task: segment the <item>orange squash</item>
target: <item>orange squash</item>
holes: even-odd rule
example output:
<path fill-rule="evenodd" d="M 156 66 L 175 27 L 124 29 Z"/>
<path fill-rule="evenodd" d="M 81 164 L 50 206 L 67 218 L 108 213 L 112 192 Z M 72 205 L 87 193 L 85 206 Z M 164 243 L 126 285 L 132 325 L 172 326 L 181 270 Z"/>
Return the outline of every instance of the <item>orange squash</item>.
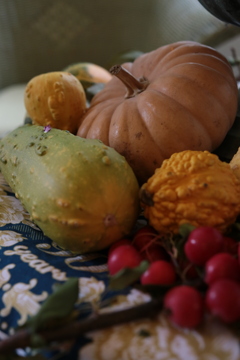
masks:
<path fill-rule="evenodd" d="M 36 76 L 29 81 L 26 87 L 24 95 L 24 102 L 28 115 L 31 119 L 33 124 L 43 126 L 51 126 L 51 127 L 63 130 L 67 130 L 74 134 L 76 134 L 79 124 L 79 120 L 85 111 L 87 106 L 85 91 L 81 84 L 75 76 L 67 72 L 57 71 L 55 72 L 49 72 Z"/>
<path fill-rule="evenodd" d="M 180 226 L 187 223 L 196 227 L 203 226 L 208 226 L 217 228 L 220 232 L 225 232 L 235 221 L 240 212 L 240 181 L 235 175 L 233 170 L 229 164 L 220 160 L 217 156 L 207 151 L 195 151 L 185 150 L 185 151 L 173 154 L 169 159 L 165 159 L 162 164 L 141 188 L 140 193 L 141 204 L 144 210 L 145 217 L 149 220 L 149 224 L 155 228 L 160 234 L 178 233 Z"/>
<path fill-rule="evenodd" d="M 237 86 L 232 69 L 225 57 L 212 48 L 195 42 L 183 41 L 161 47 L 151 52 L 141 55 L 132 63 L 115 66 L 109 70 L 114 76 L 99 93 L 94 96 L 89 108 L 82 118 L 77 135 L 87 138 L 96 138 L 101 140 L 107 145 L 112 147 L 125 157 L 133 169 L 140 183 L 144 183 L 154 173 L 155 169 L 161 166 L 163 160 L 170 157 L 173 153 L 185 150 L 205 150 L 212 151 L 220 145 L 234 121 L 237 109 L 238 95 Z"/>

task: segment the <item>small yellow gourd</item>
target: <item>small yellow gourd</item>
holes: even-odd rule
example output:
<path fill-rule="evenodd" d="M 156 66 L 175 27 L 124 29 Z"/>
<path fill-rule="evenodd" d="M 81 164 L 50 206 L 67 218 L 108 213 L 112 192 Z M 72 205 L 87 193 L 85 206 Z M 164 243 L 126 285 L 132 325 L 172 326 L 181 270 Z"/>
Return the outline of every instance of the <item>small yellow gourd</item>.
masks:
<path fill-rule="evenodd" d="M 233 172 L 229 164 L 223 162 L 215 155 L 207 151 L 194 151 L 186 150 L 186 151 L 175 153 L 168 159 L 164 161 L 161 167 L 156 170 L 154 174 L 141 188 L 140 193 L 141 203 L 143 207 L 145 216 L 153 227 L 159 232 L 164 234 L 169 233 L 178 233 L 180 224 L 188 223 L 194 226 L 211 226 L 216 228 L 223 232 L 233 223 L 240 212 L 240 182 Z"/>
<path fill-rule="evenodd" d="M 86 110 L 87 105 L 85 92 L 81 84 L 73 74 L 66 72 L 48 72 L 50 73 L 41 74 L 31 79 L 28 83 L 25 90 L 24 99 L 25 107 L 29 116 L 32 120 L 32 123 L 36 125 L 47 126 L 63 130 L 67 130 L 75 135 L 80 121 L 83 114 Z"/>
<path fill-rule="evenodd" d="M 89 88 L 91 86 L 95 84 L 102 83 L 104 84 L 108 82 L 112 79 L 112 77 L 111 73 L 104 68 L 96 64 L 85 62 L 82 62 L 70 65 L 63 70 L 69 72 L 72 74 L 79 80 L 85 90 Z"/>

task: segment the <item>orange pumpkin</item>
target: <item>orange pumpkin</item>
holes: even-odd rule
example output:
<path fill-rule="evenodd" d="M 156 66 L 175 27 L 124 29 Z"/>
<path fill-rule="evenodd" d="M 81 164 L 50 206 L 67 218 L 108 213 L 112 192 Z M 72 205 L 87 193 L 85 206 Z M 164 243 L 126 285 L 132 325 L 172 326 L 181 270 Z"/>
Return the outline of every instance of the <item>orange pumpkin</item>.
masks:
<path fill-rule="evenodd" d="M 96 138 L 101 140 L 107 145 L 112 147 L 125 157 L 133 169 L 140 183 L 144 182 L 154 173 L 155 169 L 161 166 L 163 160 L 170 157 L 173 153 L 185 150 L 205 150 L 212 151 L 220 145 L 235 120 L 238 100 L 238 94 L 237 85 L 231 67 L 225 57 L 210 47 L 192 41 L 183 41 L 164 46 L 158 49 L 140 56 L 132 63 L 114 66 L 110 71 L 114 76 L 93 99 L 89 108 L 83 117 L 77 135 L 87 138 Z"/>

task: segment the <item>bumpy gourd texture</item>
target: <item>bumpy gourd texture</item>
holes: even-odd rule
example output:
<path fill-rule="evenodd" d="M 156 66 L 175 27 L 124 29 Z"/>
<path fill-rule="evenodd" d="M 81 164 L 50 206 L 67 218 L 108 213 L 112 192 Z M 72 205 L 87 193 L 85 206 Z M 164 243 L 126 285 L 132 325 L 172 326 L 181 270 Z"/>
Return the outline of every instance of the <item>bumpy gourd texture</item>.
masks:
<path fill-rule="evenodd" d="M 50 73 L 41 74 L 31 79 L 28 83 L 25 90 L 24 99 L 25 106 L 28 114 L 34 124 L 44 126 L 50 126 L 58 129 L 67 130 L 74 134 L 76 134 L 79 125 L 79 121 L 86 109 L 86 96 L 83 87 L 76 77 L 70 73 L 66 72 L 48 72 Z"/>
<path fill-rule="evenodd" d="M 206 151 L 184 151 L 182 152 L 173 154 L 170 158 L 164 161 L 161 168 L 157 169 L 155 173 L 141 188 L 141 197 L 144 210 L 144 214 L 154 228 L 161 233 L 177 233 L 181 224 L 188 223 L 194 226 L 213 226 L 224 232 L 235 220 L 240 211 L 240 182 L 234 174 L 229 164 L 221 161 L 217 156 Z"/>
<path fill-rule="evenodd" d="M 45 235 L 54 241 L 62 248 L 78 253 L 84 253 L 102 249 L 129 233 L 132 229 L 139 213 L 139 187 L 135 175 L 125 159 L 114 150 L 106 146 L 98 140 L 88 140 L 80 138 L 66 131 L 55 129 L 45 132 L 44 127 L 33 125 L 25 125 L 11 132 L 0 141 L 0 170 L 8 183 L 31 216 L 32 220 L 41 228 Z"/>
<path fill-rule="evenodd" d="M 93 99 L 90 107 L 83 117 L 78 132 L 79 136 L 87 138 L 97 138 L 112 147 L 125 157 L 133 169 L 140 183 L 145 182 L 161 164 L 163 160 L 170 157 L 173 153 L 185 150 L 205 150 L 212 151 L 220 145 L 234 121 L 237 109 L 238 95 L 236 82 L 231 68 L 226 59 L 212 48 L 191 41 L 184 41 L 164 46 L 149 53 L 140 56 L 132 63 L 122 64 L 126 69 L 137 78 L 145 77 L 149 83 L 145 90 L 131 98 L 125 98 L 126 90 L 125 86 L 115 75 Z"/>

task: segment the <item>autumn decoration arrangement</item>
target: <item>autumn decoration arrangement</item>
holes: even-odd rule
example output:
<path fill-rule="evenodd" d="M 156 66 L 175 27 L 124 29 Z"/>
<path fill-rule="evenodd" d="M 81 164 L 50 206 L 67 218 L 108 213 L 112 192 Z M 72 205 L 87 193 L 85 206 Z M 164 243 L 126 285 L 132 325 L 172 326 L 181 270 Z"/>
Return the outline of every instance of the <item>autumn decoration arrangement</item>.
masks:
<path fill-rule="evenodd" d="M 63 71 L 41 74 L 29 81 L 25 93 L 25 106 L 32 123 L 21 126 L 4 137 L 0 143 L 0 170 L 33 220 L 45 234 L 62 248 L 78 254 L 105 249 L 108 255 L 108 267 L 112 289 L 119 289 L 131 285 L 139 288 L 161 301 L 161 307 L 170 317 L 173 322 L 182 327 L 193 328 L 201 324 L 205 316 L 215 316 L 227 323 L 232 323 L 240 320 L 240 228 L 238 222 L 240 211 L 240 153 L 236 154 L 229 163 L 222 161 L 214 152 L 223 141 L 235 121 L 238 104 L 238 88 L 232 69 L 227 59 L 211 47 L 189 41 L 182 41 L 167 45 L 138 57 L 131 63 L 116 64 L 108 71 L 95 64 L 83 63 L 70 66 Z M 147 224 L 139 229 L 135 228 L 137 219 L 141 215 Z M 101 83 L 100 90 L 89 98 L 90 88 Z"/>
<path fill-rule="evenodd" d="M 139 186 L 132 170 L 124 158 L 113 149 L 108 147 L 98 140 L 88 140 L 76 136 L 66 131 L 53 128 L 49 130 L 37 125 L 24 125 L 6 136 L 1 142 L 1 156 L 2 162 L 1 171 L 7 181 L 31 216 L 33 221 L 38 225 L 47 236 L 64 248 L 76 253 L 83 253 L 104 249 L 113 242 L 126 235 L 131 231 L 137 219 L 139 212 L 139 203 L 138 198 Z"/>

